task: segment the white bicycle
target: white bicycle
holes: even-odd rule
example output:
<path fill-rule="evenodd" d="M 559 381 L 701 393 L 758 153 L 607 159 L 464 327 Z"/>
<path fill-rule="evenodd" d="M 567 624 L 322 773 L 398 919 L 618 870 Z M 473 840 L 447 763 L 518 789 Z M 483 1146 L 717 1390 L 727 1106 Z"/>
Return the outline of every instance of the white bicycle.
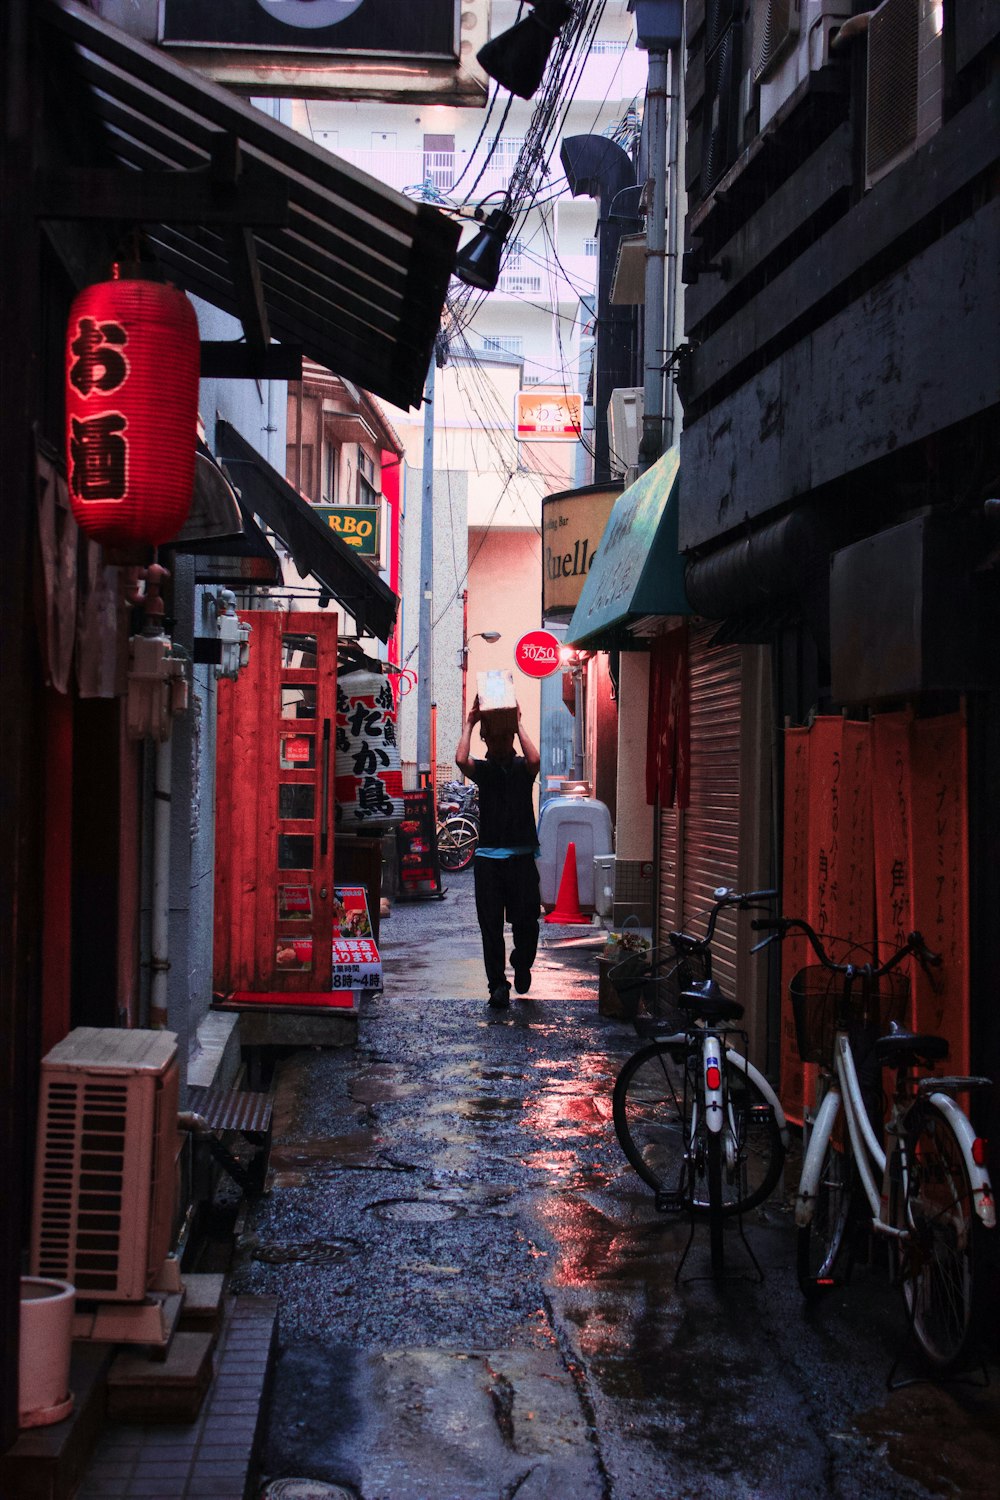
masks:
<path fill-rule="evenodd" d="M 788 1136 L 783 1108 L 767 1079 L 746 1057 L 746 1037 L 734 1027 L 744 1008 L 724 995 L 711 975 L 711 943 L 719 913 L 727 905 L 747 909 L 775 896 L 773 891 L 745 893 L 718 889 L 703 938 L 671 932 L 667 956 L 632 956 L 610 972 L 622 999 L 642 997 L 652 1020 L 635 1018 L 636 1030 L 653 1032 L 653 1039 L 628 1058 L 617 1078 L 613 1095 L 613 1121 L 621 1147 L 636 1172 L 656 1193 L 656 1207 L 663 1212 L 689 1211 L 693 1218 L 709 1220 L 712 1276 L 722 1277 L 724 1220 L 750 1210 L 769 1197 L 781 1176 Z M 673 1020 L 662 1025 L 664 1013 Z"/>
<path fill-rule="evenodd" d="M 985 1147 L 955 1097 L 991 1085 L 985 1077 L 917 1076 L 947 1058 L 948 1042 L 939 1036 L 911 1033 L 900 1024 L 908 1008 L 909 981 L 897 967 L 912 954 L 928 969 L 941 963 L 916 932 L 885 963 L 834 963 L 810 925 L 800 919 L 768 918 L 750 924 L 781 937 L 792 930 L 805 934 L 820 963 L 799 970 L 790 986 L 801 1059 L 820 1066 L 817 1106 L 806 1118 L 807 1141 L 795 1208 L 798 1231 L 798 1278 L 803 1295 L 812 1299 L 848 1279 L 852 1233 L 859 1216 L 870 1218 L 871 1230 L 888 1241 L 893 1278 L 902 1288 L 913 1333 L 928 1361 L 942 1373 L 968 1363 L 974 1351 L 984 1294 L 983 1235 L 995 1227 L 995 1205 L 986 1163 Z M 887 1149 L 880 1142 L 884 1113 L 880 1072 L 894 1069 L 895 1083 L 884 1129 Z"/>

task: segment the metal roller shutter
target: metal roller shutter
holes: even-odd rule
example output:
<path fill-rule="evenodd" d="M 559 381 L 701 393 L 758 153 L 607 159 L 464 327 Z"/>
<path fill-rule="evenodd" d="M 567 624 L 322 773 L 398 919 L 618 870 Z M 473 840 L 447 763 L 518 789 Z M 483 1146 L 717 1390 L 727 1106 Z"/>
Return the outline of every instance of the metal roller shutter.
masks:
<path fill-rule="evenodd" d="M 740 822 L 742 683 L 742 649 L 733 645 L 714 649 L 708 644 L 717 625 L 690 625 L 690 701 L 691 779 L 689 807 L 685 810 L 660 809 L 659 890 L 660 942 L 677 926 L 700 933 L 716 887 L 738 885 Z M 736 912 L 726 911 L 720 918 L 713 947 L 714 975 L 727 994 L 737 994 L 737 963 Z"/>

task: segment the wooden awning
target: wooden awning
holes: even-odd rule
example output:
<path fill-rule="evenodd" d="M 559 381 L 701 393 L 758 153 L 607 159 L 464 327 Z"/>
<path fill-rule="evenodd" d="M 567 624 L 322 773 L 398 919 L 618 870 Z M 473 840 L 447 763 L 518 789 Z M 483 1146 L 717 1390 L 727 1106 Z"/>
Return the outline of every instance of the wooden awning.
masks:
<path fill-rule="evenodd" d="M 100 120 L 104 162 L 81 165 L 72 138 L 63 142 L 62 165 L 50 164 L 39 180 L 39 214 L 48 220 L 98 220 L 141 227 L 144 241 L 175 284 L 241 319 L 245 341 L 203 346 L 203 374 L 297 379 L 303 355 L 405 409 L 419 403 L 460 234 L 459 226 L 429 205 L 414 202 L 341 160 L 155 49 L 135 39 L 72 0 L 46 0 L 40 12 L 42 40 L 56 90 L 72 75 L 72 88 Z"/>

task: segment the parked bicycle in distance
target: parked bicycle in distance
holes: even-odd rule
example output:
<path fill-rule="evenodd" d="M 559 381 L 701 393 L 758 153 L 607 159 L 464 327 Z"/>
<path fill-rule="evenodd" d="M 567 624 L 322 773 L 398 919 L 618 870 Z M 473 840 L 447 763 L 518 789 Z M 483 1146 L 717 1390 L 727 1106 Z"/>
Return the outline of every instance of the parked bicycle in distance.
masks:
<path fill-rule="evenodd" d="M 478 786 L 453 779 L 443 785 L 439 794 L 437 813 L 437 841 L 439 862 L 442 869 L 454 873 L 465 869 L 472 863 L 479 840 L 479 813 Z"/>
<path fill-rule="evenodd" d="M 688 1209 L 693 1219 L 708 1219 L 713 1278 L 724 1275 L 724 1220 L 759 1205 L 771 1194 L 781 1175 L 788 1139 L 784 1111 L 771 1085 L 747 1057 L 746 1035 L 733 1026 L 743 1015 L 743 1005 L 726 997 L 712 975 L 711 945 L 719 915 L 727 906 L 747 910 L 775 897 L 774 891 L 741 893 L 719 888 L 702 938 L 671 932 L 667 954 L 631 955 L 608 974 L 624 1001 L 631 994 L 646 1005 L 647 1016 L 636 1016 L 636 1029 L 654 1038 L 627 1060 L 615 1082 L 612 1117 L 621 1147 L 636 1172 L 655 1191 L 658 1210 L 667 1212 Z M 731 1043 L 741 1038 L 742 1051 Z"/>
<path fill-rule="evenodd" d="M 893 1278 L 902 1288 L 912 1330 L 927 1360 L 942 1373 L 966 1364 L 973 1352 L 984 1294 L 983 1236 L 995 1227 L 995 1208 L 984 1148 L 955 1096 L 991 1085 L 982 1077 L 917 1076 L 948 1057 L 946 1039 L 905 1029 L 910 983 L 898 966 L 911 954 L 928 969 L 941 964 L 916 931 L 884 963 L 835 963 L 811 926 L 803 920 L 783 917 L 752 921 L 752 927 L 781 939 L 790 932 L 803 932 L 819 962 L 796 973 L 791 989 L 800 1057 L 820 1067 L 816 1107 L 806 1113 L 807 1140 L 795 1208 L 798 1231 L 798 1280 L 805 1297 L 814 1298 L 848 1279 L 856 1207 L 869 1219 L 872 1232 L 888 1241 Z M 882 1069 L 896 1073 L 883 1146 Z"/>

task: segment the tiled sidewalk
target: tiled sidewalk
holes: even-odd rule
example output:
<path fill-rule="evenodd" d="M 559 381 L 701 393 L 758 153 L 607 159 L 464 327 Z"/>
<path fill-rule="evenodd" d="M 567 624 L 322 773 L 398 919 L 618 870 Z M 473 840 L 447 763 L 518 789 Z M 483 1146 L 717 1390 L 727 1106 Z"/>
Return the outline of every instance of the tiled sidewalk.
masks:
<path fill-rule="evenodd" d="M 198 1418 L 188 1425 L 130 1425 L 108 1422 L 96 1447 L 75 1500 L 249 1500 L 255 1478 L 254 1465 L 258 1421 L 266 1396 L 272 1348 L 277 1326 L 277 1298 L 239 1297 L 227 1301 L 225 1321 L 215 1353 L 215 1374 Z"/>

